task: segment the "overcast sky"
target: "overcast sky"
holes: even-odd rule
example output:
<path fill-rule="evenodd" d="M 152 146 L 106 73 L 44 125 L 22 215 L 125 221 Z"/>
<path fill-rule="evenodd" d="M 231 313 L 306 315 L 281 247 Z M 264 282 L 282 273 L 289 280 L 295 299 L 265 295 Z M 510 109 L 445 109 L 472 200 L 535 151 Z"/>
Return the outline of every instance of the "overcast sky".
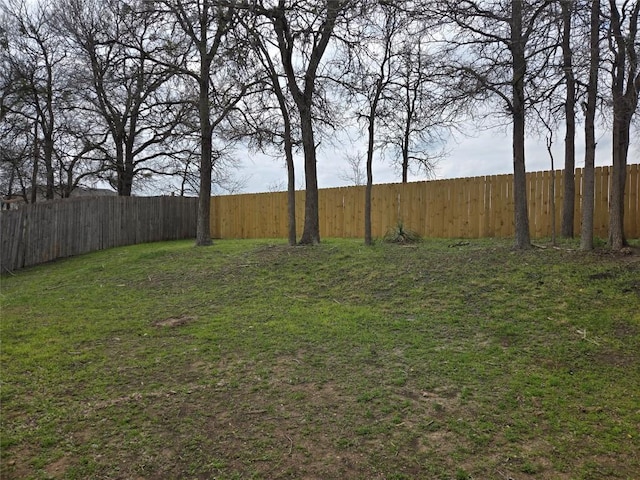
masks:
<path fill-rule="evenodd" d="M 459 135 L 447 145 L 448 155 L 438 162 L 435 179 L 442 179 L 513 173 L 510 129 L 501 127 L 477 132 L 473 135 L 466 137 Z M 245 179 L 245 186 L 240 193 L 249 193 L 279 190 L 286 190 L 286 172 L 283 161 L 259 154 L 244 153 L 238 157 L 247 155 L 237 175 Z M 342 178 L 348 167 L 345 161 L 345 155 L 355 150 L 365 151 L 365 145 L 358 147 L 342 147 L 320 148 L 318 152 L 318 176 L 319 188 L 328 188 L 354 184 Z M 537 171 L 550 170 L 550 159 L 544 138 L 533 138 L 527 138 L 526 149 L 526 171 Z M 387 161 L 374 161 L 374 183 L 393 183 L 401 181 L 399 175 Z M 609 136 L 601 133 L 598 138 L 596 157 L 596 166 L 611 165 L 611 144 Z M 556 169 L 562 169 L 564 160 L 564 132 L 555 132 L 552 147 Z M 576 141 L 576 167 L 584 167 L 584 147 L 583 134 L 579 125 Z M 628 158 L 629 163 L 640 163 L 640 141 L 633 139 Z M 297 187 L 303 189 L 303 172 L 302 153 L 296 156 L 296 167 Z M 426 178 L 413 176 L 409 181 L 420 181 Z"/>

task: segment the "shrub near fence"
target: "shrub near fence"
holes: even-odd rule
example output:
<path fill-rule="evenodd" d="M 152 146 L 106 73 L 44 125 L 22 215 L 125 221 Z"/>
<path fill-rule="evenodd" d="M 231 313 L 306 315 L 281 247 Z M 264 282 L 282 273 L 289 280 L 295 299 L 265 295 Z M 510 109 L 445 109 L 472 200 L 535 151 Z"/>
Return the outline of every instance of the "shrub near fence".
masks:
<path fill-rule="evenodd" d="M 60 258 L 118 246 L 157 241 L 190 238 L 195 238 L 196 228 L 197 199 L 180 197 L 79 197 L 70 199 L 57 200 L 26 205 L 17 210 L 0 212 L 0 229 L 1 263 L 2 273 Z"/>
<path fill-rule="evenodd" d="M 374 185 L 372 192 L 372 234 L 379 238 L 399 222 L 423 236 L 453 238 L 512 237 L 514 233 L 513 214 L 513 175 L 497 175 L 492 176 L 407 183 Z M 218 238 L 287 238 L 287 196 L 286 192 L 220 196 L 212 198 L 211 221 L 212 236 Z M 364 187 L 343 187 L 319 190 L 320 233 L 325 237 L 364 237 Z M 552 232 L 551 215 L 552 199 L 551 195 L 552 171 L 527 173 L 527 192 L 531 238 L 550 237 Z M 625 231 L 628 238 L 640 238 L 640 164 L 628 165 L 625 202 Z M 597 167 L 595 175 L 594 235 L 604 238 L 608 235 L 608 208 L 610 167 Z M 555 171 L 555 202 L 556 232 L 560 231 L 563 191 L 563 171 Z M 576 199 L 574 233 L 580 235 L 583 169 L 576 169 Z M 299 237 L 302 230 L 304 218 L 304 192 L 296 192 L 296 218 Z"/>

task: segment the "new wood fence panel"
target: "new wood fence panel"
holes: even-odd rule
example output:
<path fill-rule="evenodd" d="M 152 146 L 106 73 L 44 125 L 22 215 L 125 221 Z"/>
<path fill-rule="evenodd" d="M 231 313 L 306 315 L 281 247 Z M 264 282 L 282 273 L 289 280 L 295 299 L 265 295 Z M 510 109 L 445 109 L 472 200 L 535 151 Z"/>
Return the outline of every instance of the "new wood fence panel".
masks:
<path fill-rule="evenodd" d="M 427 227 L 427 212 L 428 208 L 427 197 L 427 186 L 425 185 L 416 184 L 415 188 L 417 196 L 416 199 L 416 207 L 418 211 L 418 221 L 416 227 L 418 231 L 426 231 Z"/>
<path fill-rule="evenodd" d="M 474 205 L 477 201 L 476 191 L 472 185 L 472 182 L 470 178 L 465 178 L 461 180 L 461 198 L 463 202 L 461 206 L 462 218 L 461 216 L 462 226 L 462 237 L 467 238 L 471 238 L 475 236 L 472 232 L 474 229 L 472 225 L 477 218 L 477 214 L 474 214 L 474 219 L 472 222 L 472 215 L 471 211 L 474 207 Z"/>
<path fill-rule="evenodd" d="M 377 237 L 383 236 L 389 227 L 388 210 L 389 212 L 390 207 L 389 203 L 391 194 L 387 194 L 388 186 L 383 184 L 373 185 L 371 194 L 372 198 L 372 236 Z M 364 223 L 364 216 L 362 220 Z"/>
<path fill-rule="evenodd" d="M 471 235 L 471 210 L 473 201 L 471 197 L 472 193 L 471 183 L 469 178 L 461 178 L 458 183 L 458 190 L 457 197 L 461 203 L 457 205 L 458 217 L 458 228 L 457 237 L 469 238 Z"/>
<path fill-rule="evenodd" d="M 411 228 L 416 231 L 425 231 L 426 227 L 426 223 L 425 219 L 426 213 L 426 201 L 425 196 L 426 192 L 425 185 L 418 183 L 412 183 L 409 192 L 409 214 L 411 218 Z"/>
<path fill-rule="evenodd" d="M 532 192 L 536 199 L 534 219 L 535 219 L 535 229 L 532 235 L 533 238 L 540 238 L 546 236 L 550 236 L 550 204 L 549 200 L 550 194 L 550 177 L 549 172 L 535 172 L 535 178 L 536 184 L 534 187 Z"/>
<path fill-rule="evenodd" d="M 488 190 L 486 198 L 487 198 L 487 215 L 488 219 L 487 223 L 488 227 L 487 237 L 495 237 L 497 234 L 496 213 L 498 210 L 498 205 L 497 201 L 498 199 L 499 183 L 497 175 L 487 176 L 487 184 Z"/>
<path fill-rule="evenodd" d="M 296 223 L 297 239 L 300 239 L 304 228 L 304 216 L 306 200 L 304 191 L 296 191 Z M 286 234 L 283 236 L 286 237 Z"/>
<path fill-rule="evenodd" d="M 412 185 L 407 184 L 398 189 L 398 185 L 394 183 L 396 195 L 398 199 L 398 219 L 408 228 L 415 230 L 419 227 L 414 220 L 412 215 L 413 211 L 412 204 L 415 200 L 412 194 Z"/>
<path fill-rule="evenodd" d="M 491 177 L 485 176 L 481 182 L 482 187 L 480 191 L 482 192 L 481 215 L 481 224 L 482 232 L 481 237 L 493 237 L 493 232 L 491 226 Z"/>
<path fill-rule="evenodd" d="M 469 218 L 468 223 L 468 238 L 476 238 L 481 236 L 482 214 L 481 204 L 484 200 L 484 194 L 481 188 L 480 182 L 474 182 L 471 178 L 467 178 L 467 187 L 469 191 L 468 196 L 469 200 L 468 213 Z"/>
<path fill-rule="evenodd" d="M 378 185 L 372 185 L 371 194 L 371 224 L 372 234 L 373 238 L 382 236 L 386 230 L 386 220 L 384 217 L 384 211 L 383 204 L 384 200 L 382 196 Z M 362 221 L 364 226 L 364 211 L 363 213 Z M 363 188 L 363 196 L 365 193 L 365 188 Z"/>
<path fill-rule="evenodd" d="M 445 212 L 441 204 L 443 201 L 446 205 L 447 199 L 446 200 L 447 192 L 445 186 L 446 184 L 441 181 L 435 181 L 425 186 L 428 193 L 428 220 L 424 235 L 428 237 L 437 237 L 442 236 L 444 225 Z"/>
<path fill-rule="evenodd" d="M 563 203 L 564 193 L 564 176 L 561 171 L 557 171 L 552 174 L 552 179 L 555 183 L 554 190 L 555 188 L 555 208 L 556 228 L 556 232 L 561 233 Z M 579 207 L 581 198 L 579 194 L 579 189 L 576 184 L 575 188 L 574 209 L 574 235 L 580 235 L 580 222 L 576 231 L 576 218 L 580 218 L 580 211 Z M 574 174 L 574 183 L 575 181 L 575 172 Z"/>
<path fill-rule="evenodd" d="M 342 237 L 347 236 L 344 230 L 345 226 L 345 216 L 347 205 L 349 202 L 345 197 L 343 189 L 328 189 L 319 191 L 319 211 L 325 212 L 320 218 L 320 227 L 321 233 L 326 232 L 335 232 L 335 236 Z"/>
<path fill-rule="evenodd" d="M 493 175 L 492 176 L 398 184 L 375 184 L 372 189 L 372 234 L 379 238 L 399 223 L 428 237 L 512 237 L 514 233 L 513 175 Z M 273 194 L 236 195 L 212 198 L 212 205 L 217 213 L 211 228 L 216 236 L 225 238 L 266 237 L 286 237 L 286 192 Z M 360 237 L 364 235 L 364 187 L 343 187 L 319 190 L 320 229 L 322 237 Z M 553 172 L 531 172 L 527 174 L 527 190 L 530 233 L 533 238 L 549 237 L 552 231 L 551 218 L 555 207 L 556 233 L 560 233 L 564 177 L 561 170 Z M 629 238 L 640 237 L 639 200 L 640 164 L 629 165 L 625 204 L 625 231 Z M 598 167 L 595 172 L 596 178 L 594 209 L 594 236 L 607 237 L 610 167 Z M 576 197 L 574 232 L 580 234 L 583 170 L 577 169 L 575 173 Z M 301 234 L 304 220 L 304 192 L 296 192 L 296 214 L 298 238 Z M 553 198 L 551 190 L 552 183 L 556 184 Z"/>
<path fill-rule="evenodd" d="M 529 208 L 530 233 L 533 238 L 539 238 L 549 235 L 547 228 L 550 225 L 546 218 L 549 213 L 547 202 L 550 184 L 549 178 L 544 174 L 548 172 L 535 172 L 528 175 L 527 180 L 529 187 L 527 194 L 529 198 L 528 204 Z"/>
<path fill-rule="evenodd" d="M 215 196 L 211 198 L 210 211 L 210 220 L 211 236 L 214 238 L 221 238 L 222 236 L 221 232 L 223 228 L 222 226 L 223 222 L 222 216 L 219 213 L 221 209 L 221 204 L 226 197 Z"/>
<path fill-rule="evenodd" d="M 324 211 L 325 213 L 322 217 L 320 225 L 320 232 L 338 232 L 339 228 L 337 223 L 338 212 L 341 206 L 336 203 L 340 200 L 340 195 L 332 194 L 325 190 L 321 190 L 319 193 L 319 211 Z"/>
<path fill-rule="evenodd" d="M 353 189 L 345 188 L 341 188 L 341 193 L 345 199 L 345 205 L 351 207 L 347 209 L 348 213 L 345 217 L 345 222 L 344 229 L 349 231 L 349 236 L 352 238 L 357 238 L 364 237 L 364 222 L 365 200 L 365 187 L 361 186 Z"/>
<path fill-rule="evenodd" d="M 574 235 L 579 236 L 581 233 L 581 227 L 582 221 L 581 217 L 582 213 L 582 204 L 584 200 L 583 195 L 584 190 L 583 181 L 583 169 L 577 169 L 574 176 L 575 186 L 574 218 L 574 222 L 573 227 L 574 231 Z"/>
<path fill-rule="evenodd" d="M 608 212 L 610 181 L 610 168 L 598 167 L 595 169 L 594 222 L 594 236 L 602 238 L 608 238 L 608 233 L 609 214 Z"/>
<path fill-rule="evenodd" d="M 280 212 L 277 218 L 277 227 L 274 233 L 274 238 L 282 237 L 286 237 L 288 234 L 288 217 L 287 196 L 287 192 L 281 192 L 273 197 L 275 203 L 274 207 Z"/>
<path fill-rule="evenodd" d="M 507 237 L 513 235 L 513 218 L 511 209 L 509 207 L 509 185 L 512 180 L 508 175 L 496 175 L 492 176 L 491 205 L 491 224 L 492 236 L 499 237 Z"/>

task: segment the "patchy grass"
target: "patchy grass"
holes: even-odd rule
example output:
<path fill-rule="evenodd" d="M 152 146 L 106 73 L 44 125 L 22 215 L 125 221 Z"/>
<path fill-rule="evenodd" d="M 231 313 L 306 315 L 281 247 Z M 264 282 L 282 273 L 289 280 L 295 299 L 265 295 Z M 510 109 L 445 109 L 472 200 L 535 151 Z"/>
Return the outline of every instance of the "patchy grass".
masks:
<path fill-rule="evenodd" d="M 563 248 L 513 252 L 507 242 L 490 240 L 466 241 L 427 240 L 409 247 L 382 243 L 366 248 L 359 241 L 331 240 L 314 247 L 286 247 L 278 241 L 220 241 L 211 248 L 193 248 L 190 241 L 141 245 L 105 251 L 33 268 L 2 279 L 1 477 L 5 479 L 86 478 L 357 479 L 468 478 L 564 479 L 638 478 L 640 459 L 640 254 L 616 257 L 604 252 L 582 254 L 564 243 Z"/>

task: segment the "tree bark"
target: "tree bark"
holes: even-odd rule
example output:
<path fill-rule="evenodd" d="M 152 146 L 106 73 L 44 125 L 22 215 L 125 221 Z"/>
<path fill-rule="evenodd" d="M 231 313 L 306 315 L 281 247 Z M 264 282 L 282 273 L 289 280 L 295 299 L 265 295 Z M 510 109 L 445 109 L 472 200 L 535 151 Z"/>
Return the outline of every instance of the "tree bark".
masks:
<path fill-rule="evenodd" d="M 624 232 L 624 202 L 628 149 L 629 149 L 631 120 L 636 110 L 638 101 L 638 90 L 640 90 L 640 73 L 638 73 L 638 54 L 636 43 L 638 28 L 638 18 L 640 11 L 640 1 L 636 1 L 628 13 L 629 31 L 623 33 L 621 24 L 622 18 L 615 0 L 609 0 L 611 17 L 610 36 L 609 41 L 615 59 L 612 68 L 613 125 L 612 160 L 613 158 L 609 208 L 609 245 L 612 250 L 621 250 L 626 244 Z"/>
<path fill-rule="evenodd" d="M 513 133 L 514 196 L 515 244 L 515 249 L 527 249 L 531 247 L 529 227 L 526 185 L 525 152 L 525 105 L 524 82 L 526 70 L 526 60 L 524 46 L 522 19 L 522 0 L 512 0 L 511 43 L 511 51 L 513 58 L 512 99 Z"/>
<path fill-rule="evenodd" d="M 402 142 L 402 183 L 408 183 L 409 154 L 410 131 L 411 129 L 411 113 L 408 108 L 407 114 L 407 118 L 406 122 Z"/>
<path fill-rule="evenodd" d="M 302 105 L 299 109 L 300 113 L 303 148 L 304 152 L 305 178 L 305 215 L 303 231 L 299 244 L 320 244 L 319 218 L 319 205 L 317 175 L 316 150 L 313 128 L 313 122 L 311 109 L 310 105 Z"/>
<path fill-rule="evenodd" d="M 609 245 L 612 250 L 620 250 L 625 246 L 626 242 L 624 231 L 624 196 L 626 180 L 626 167 L 629 142 L 629 125 L 623 115 L 617 118 L 614 105 L 613 144 L 613 158 L 610 195 L 609 210 L 610 219 L 609 226 Z"/>
<path fill-rule="evenodd" d="M 288 244 L 292 246 L 296 245 L 297 239 L 296 208 L 296 206 L 295 172 L 293 154 L 291 142 L 291 132 L 289 132 L 288 141 L 285 137 L 285 152 L 287 167 L 288 180 L 287 184 L 288 212 Z"/>
<path fill-rule="evenodd" d="M 196 246 L 212 246 L 212 241 L 210 229 L 211 185 L 212 169 L 212 130 L 210 114 L 209 93 L 209 74 L 211 62 L 208 55 L 207 48 L 206 28 L 202 28 L 201 54 L 199 84 L 199 97 L 198 102 L 200 126 L 201 146 L 200 173 L 196 235 Z"/>
<path fill-rule="evenodd" d="M 55 118 L 53 100 L 53 91 L 54 87 L 53 80 L 53 70 L 47 50 L 39 39 L 46 67 L 46 85 L 44 110 L 40 112 L 41 125 L 43 134 L 43 157 L 46 174 L 46 185 L 45 198 L 51 201 L 54 197 L 54 170 L 53 166 L 54 144 L 54 124 Z M 36 92 L 36 103 L 39 103 Z"/>
<path fill-rule="evenodd" d="M 595 188 L 595 156 L 596 150 L 595 127 L 596 106 L 598 85 L 598 72 L 600 61 L 599 34 L 600 0 L 593 0 L 591 8 L 590 37 L 590 55 L 589 86 L 587 96 L 587 102 L 585 114 L 585 164 L 583 178 L 582 211 L 581 239 L 580 244 L 582 250 L 588 251 L 593 249 L 594 204 Z"/>
<path fill-rule="evenodd" d="M 38 174 L 40 159 L 40 150 L 38 132 L 38 123 L 37 120 L 34 124 L 34 133 L 33 156 L 33 165 L 31 182 L 30 203 L 37 203 L 38 183 Z"/>
<path fill-rule="evenodd" d="M 365 216 L 364 220 L 365 234 L 364 241 L 365 245 L 372 245 L 373 241 L 372 236 L 372 225 L 371 218 L 373 174 L 372 166 L 374 149 L 375 121 L 378 101 L 381 91 L 381 79 L 379 79 L 377 86 L 375 97 L 370 108 L 368 122 L 368 143 L 366 169 L 367 179 L 365 190 Z"/>
<path fill-rule="evenodd" d="M 566 135 L 565 142 L 564 189 L 561 235 L 566 238 L 572 238 L 574 234 L 575 187 L 575 102 L 576 97 L 571 45 L 572 21 L 573 6 L 574 0 L 562 0 L 561 4 L 563 24 L 562 50 L 563 54 L 563 67 L 566 85 L 565 112 Z"/>

